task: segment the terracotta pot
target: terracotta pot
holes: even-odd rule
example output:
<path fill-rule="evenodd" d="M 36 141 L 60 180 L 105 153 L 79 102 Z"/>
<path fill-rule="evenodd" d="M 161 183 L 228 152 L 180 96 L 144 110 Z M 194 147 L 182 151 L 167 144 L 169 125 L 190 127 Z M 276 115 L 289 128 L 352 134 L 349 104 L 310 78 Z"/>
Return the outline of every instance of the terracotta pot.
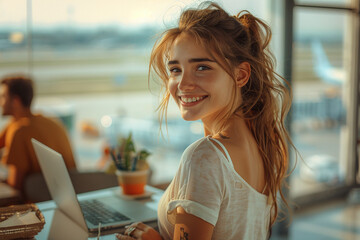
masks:
<path fill-rule="evenodd" d="M 122 190 L 123 194 L 128 195 L 134 195 L 143 194 L 145 190 L 145 185 L 146 187 L 149 171 L 150 170 L 130 171 L 124 171 L 118 170 L 117 169 L 116 174 L 118 178 L 119 184 L 122 188 Z"/>

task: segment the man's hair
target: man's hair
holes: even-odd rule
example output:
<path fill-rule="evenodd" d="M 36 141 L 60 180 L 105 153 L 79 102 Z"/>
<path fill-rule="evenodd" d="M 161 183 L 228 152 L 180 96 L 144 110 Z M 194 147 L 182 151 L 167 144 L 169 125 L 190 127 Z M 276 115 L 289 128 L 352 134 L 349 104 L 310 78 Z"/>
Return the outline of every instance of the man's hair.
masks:
<path fill-rule="evenodd" d="M 9 76 L 5 77 L 1 80 L 1 84 L 6 85 L 8 88 L 9 93 L 10 97 L 14 97 L 15 96 L 19 97 L 19 98 L 21 102 L 24 107 L 30 107 L 33 97 L 34 93 L 33 88 L 33 83 L 32 79 L 23 75 L 12 75 L 14 76 Z"/>

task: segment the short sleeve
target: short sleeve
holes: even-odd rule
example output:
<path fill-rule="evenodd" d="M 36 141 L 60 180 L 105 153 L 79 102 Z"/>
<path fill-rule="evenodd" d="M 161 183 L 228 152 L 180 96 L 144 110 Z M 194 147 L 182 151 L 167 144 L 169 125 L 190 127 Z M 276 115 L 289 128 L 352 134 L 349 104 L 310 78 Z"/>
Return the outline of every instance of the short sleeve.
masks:
<path fill-rule="evenodd" d="M 173 197 L 170 201 L 167 208 L 168 219 L 170 223 L 175 224 L 176 208 L 181 206 L 187 213 L 194 215 L 215 226 L 219 215 L 220 208 L 224 194 L 224 188 L 223 167 L 221 163 L 221 160 L 215 150 L 205 137 L 203 141 L 195 143 L 185 150 L 179 169 L 174 179 L 176 191 L 174 193 Z"/>

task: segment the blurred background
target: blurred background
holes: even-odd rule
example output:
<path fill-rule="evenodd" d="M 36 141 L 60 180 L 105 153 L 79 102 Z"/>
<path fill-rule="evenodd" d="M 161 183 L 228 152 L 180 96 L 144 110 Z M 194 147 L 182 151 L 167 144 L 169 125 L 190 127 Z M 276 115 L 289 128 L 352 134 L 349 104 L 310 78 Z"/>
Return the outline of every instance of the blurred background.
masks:
<path fill-rule="evenodd" d="M 200 122 L 186 122 L 182 120 L 174 103 L 170 103 L 167 127 L 161 136 L 156 109 L 159 103 L 160 91 L 159 85 L 153 81 L 148 86 L 148 66 L 150 53 L 158 33 L 169 27 L 174 26 L 183 7 L 191 5 L 196 6 L 200 1 L 186 0 L 144 0 L 128 1 L 106 0 L 26 0 L 0 0 L 0 76 L 12 73 L 24 73 L 34 77 L 36 86 L 36 95 L 33 106 L 35 111 L 60 118 L 66 125 L 80 170 L 99 169 L 99 161 L 103 157 L 106 146 L 115 144 L 118 138 L 132 132 L 136 144 L 151 151 L 150 164 L 153 172 L 150 184 L 165 188 L 174 175 L 179 163 L 182 152 L 188 145 L 204 134 Z M 359 179 L 359 158 L 358 154 L 359 124 L 359 12 L 360 0 L 223 0 L 217 2 L 233 15 L 244 9 L 265 20 L 271 27 L 273 32 L 272 49 L 277 59 L 277 71 L 291 83 L 293 94 L 293 106 L 287 122 L 294 144 L 303 158 L 298 160 L 293 153 L 291 159 L 293 171 L 289 180 L 289 187 L 285 190 L 295 214 L 290 226 L 289 220 L 278 223 L 271 238 L 308 239 L 360 239 Z M 4 126 L 8 119 L 1 118 L 0 127 Z"/>

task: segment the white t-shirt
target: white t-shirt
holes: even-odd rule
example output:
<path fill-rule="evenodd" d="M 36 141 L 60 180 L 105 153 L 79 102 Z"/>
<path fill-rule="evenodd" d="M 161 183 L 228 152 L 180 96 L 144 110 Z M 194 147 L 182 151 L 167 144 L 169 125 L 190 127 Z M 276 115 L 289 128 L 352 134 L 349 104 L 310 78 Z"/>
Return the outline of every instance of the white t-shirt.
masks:
<path fill-rule="evenodd" d="M 174 231 L 176 209 L 179 205 L 188 213 L 198 217 L 213 225 L 214 229 L 212 239 L 217 240 L 262 239 L 266 239 L 268 235 L 271 205 L 267 203 L 268 197 L 258 192 L 247 183 L 235 170 L 229 155 L 224 146 L 218 141 L 209 137 L 204 137 L 192 144 L 184 151 L 179 168 L 175 176 L 159 202 L 158 213 L 158 221 L 160 233 L 164 240 L 172 239 Z M 225 157 L 223 153 L 216 147 L 212 141 L 216 141 L 223 149 L 227 156 Z"/>

